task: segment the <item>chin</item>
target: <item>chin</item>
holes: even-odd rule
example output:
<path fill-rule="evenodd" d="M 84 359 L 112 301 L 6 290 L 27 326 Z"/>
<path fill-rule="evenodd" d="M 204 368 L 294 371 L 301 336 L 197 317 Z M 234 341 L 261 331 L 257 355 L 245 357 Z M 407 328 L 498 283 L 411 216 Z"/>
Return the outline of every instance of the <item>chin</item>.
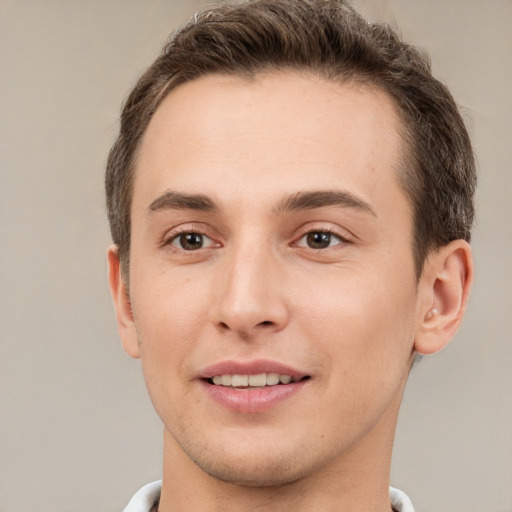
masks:
<path fill-rule="evenodd" d="M 316 449 L 303 442 L 293 442 L 293 438 L 284 439 L 277 436 L 273 439 L 258 439 L 253 431 L 252 439 L 236 440 L 235 436 L 230 437 L 230 443 L 225 439 L 217 439 L 217 443 L 208 442 L 198 443 L 196 438 L 194 443 L 186 444 L 181 444 L 181 449 L 195 465 L 205 473 L 217 480 L 232 484 L 253 487 L 271 487 L 287 485 L 302 479 L 317 471 L 323 466 L 329 463 L 333 457 L 332 449 L 322 451 L 322 446 L 315 445 Z"/>
<path fill-rule="evenodd" d="M 247 461 L 232 461 L 228 463 L 210 460 L 207 461 L 203 459 L 194 461 L 198 467 L 210 476 L 216 479 L 230 484 L 251 487 L 273 487 L 286 485 L 295 482 L 305 476 L 309 472 L 297 466 L 296 461 L 284 460 L 282 458 L 278 464 L 274 460 L 261 462 Z"/>

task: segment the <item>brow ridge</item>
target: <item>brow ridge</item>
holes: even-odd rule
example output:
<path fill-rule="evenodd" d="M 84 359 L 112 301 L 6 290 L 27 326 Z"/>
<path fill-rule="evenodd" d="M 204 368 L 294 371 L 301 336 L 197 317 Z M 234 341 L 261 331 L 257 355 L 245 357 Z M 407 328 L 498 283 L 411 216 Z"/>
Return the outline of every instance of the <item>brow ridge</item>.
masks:
<path fill-rule="evenodd" d="M 376 216 L 375 212 L 368 203 L 351 192 L 334 190 L 321 190 L 319 191 L 300 191 L 284 198 L 281 201 L 273 211 L 277 214 L 298 210 L 305 210 L 333 206 L 348 208 L 352 208 L 366 212 Z M 209 212 L 218 211 L 218 207 L 215 203 L 209 196 L 202 194 L 190 194 L 167 190 L 150 204 L 148 208 L 148 213 L 153 213 L 167 209 L 186 209 Z"/>
<path fill-rule="evenodd" d="M 329 190 L 323 191 L 310 191 L 298 192 L 290 196 L 283 199 L 276 209 L 276 213 L 282 213 L 295 210 L 306 210 L 324 207 L 335 206 L 348 208 L 352 208 L 366 212 L 376 216 L 375 212 L 367 202 L 352 193 L 347 191 Z"/>
<path fill-rule="evenodd" d="M 151 202 L 148 208 L 148 212 L 152 213 L 167 209 L 186 209 L 202 211 L 216 211 L 218 208 L 211 198 L 203 194 L 189 194 L 168 190 Z"/>

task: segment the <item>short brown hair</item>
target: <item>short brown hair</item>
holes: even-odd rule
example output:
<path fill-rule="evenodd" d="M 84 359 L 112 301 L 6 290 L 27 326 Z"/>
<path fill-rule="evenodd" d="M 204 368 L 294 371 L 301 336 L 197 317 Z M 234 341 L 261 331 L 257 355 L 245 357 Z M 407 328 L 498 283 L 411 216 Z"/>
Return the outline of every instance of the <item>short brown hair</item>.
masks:
<path fill-rule="evenodd" d="M 475 165 L 470 139 L 456 105 L 448 89 L 432 76 L 429 60 L 414 47 L 403 42 L 388 25 L 368 23 L 344 0 L 249 0 L 235 5 L 222 5 L 195 15 L 184 27 L 173 34 L 160 55 L 141 77 L 127 99 L 122 110 L 119 135 L 109 154 L 106 173 L 107 208 L 113 241 L 117 245 L 123 271 L 128 272 L 130 248 L 130 213 L 135 162 L 142 137 L 154 113 L 167 94 L 176 86 L 204 75 L 215 73 L 236 75 L 250 79 L 264 72 L 282 70 L 306 71 L 336 82 L 349 81 L 376 87 L 384 91 L 393 98 L 402 121 L 406 151 L 401 161 L 400 181 L 412 204 L 414 227 L 414 253 L 417 276 L 421 275 L 424 261 L 429 252 L 456 239 L 469 240 L 474 215 L 473 196 L 476 183 Z"/>

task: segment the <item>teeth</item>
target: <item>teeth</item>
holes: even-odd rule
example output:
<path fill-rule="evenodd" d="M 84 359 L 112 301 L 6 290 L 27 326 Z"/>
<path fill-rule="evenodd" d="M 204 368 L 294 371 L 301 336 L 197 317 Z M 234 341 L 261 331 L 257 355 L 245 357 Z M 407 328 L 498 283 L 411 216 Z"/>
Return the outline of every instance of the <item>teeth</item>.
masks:
<path fill-rule="evenodd" d="M 236 374 L 232 376 L 231 381 L 231 386 L 236 387 L 244 387 L 248 386 L 249 376 L 247 375 L 236 375 Z"/>
<path fill-rule="evenodd" d="M 232 375 L 228 374 L 214 376 L 212 380 L 215 385 L 221 385 L 227 387 L 256 387 L 273 386 L 279 384 L 288 384 L 293 381 L 296 382 L 301 379 L 294 379 L 289 375 L 274 373 L 261 373 L 263 374 L 249 375 L 242 375 L 236 374 Z"/>
<path fill-rule="evenodd" d="M 267 386 L 268 385 L 275 385 L 279 383 L 280 381 L 280 377 L 278 373 L 268 373 L 266 379 Z"/>
<path fill-rule="evenodd" d="M 255 375 L 250 375 L 248 378 L 248 385 L 254 387 L 261 387 L 266 385 L 267 383 L 267 378 L 266 374 L 259 374 Z"/>

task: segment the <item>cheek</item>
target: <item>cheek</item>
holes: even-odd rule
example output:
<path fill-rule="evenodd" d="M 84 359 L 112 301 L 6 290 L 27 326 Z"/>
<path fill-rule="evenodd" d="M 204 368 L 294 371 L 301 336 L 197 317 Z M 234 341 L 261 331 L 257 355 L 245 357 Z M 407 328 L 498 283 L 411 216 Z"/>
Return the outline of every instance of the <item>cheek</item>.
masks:
<path fill-rule="evenodd" d="M 133 288 L 133 309 L 140 349 L 141 362 L 147 385 L 153 400 L 159 389 L 167 388 L 171 391 L 176 388 L 175 383 L 182 378 L 187 359 L 196 347 L 196 341 L 201 338 L 201 331 L 204 327 L 208 314 L 207 294 L 205 290 L 198 290 L 197 283 L 180 282 L 176 277 L 161 273 L 157 275 L 146 275 L 137 281 L 137 286 Z"/>
<path fill-rule="evenodd" d="M 188 337 L 190 332 L 198 328 L 208 309 L 207 299 L 208 291 L 203 279 L 195 279 L 189 274 L 183 277 L 179 272 L 167 270 L 159 270 L 157 265 L 154 270 L 143 274 L 134 279 L 133 294 L 133 305 L 136 324 L 141 336 L 149 343 L 157 345 L 159 349 L 163 350 L 177 344 L 182 337 Z"/>
<path fill-rule="evenodd" d="M 140 357 L 143 374 L 147 389 L 155 410 L 164 424 L 169 423 L 170 419 L 179 413 L 179 404 L 184 400 L 183 391 L 183 382 L 187 380 L 187 361 L 195 347 L 194 340 L 198 338 L 196 332 L 198 323 L 193 321 L 193 312 L 180 301 L 175 302 L 168 299 L 154 300 L 154 308 L 146 308 L 136 317 L 140 348 Z"/>
<path fill-rule="evenodd" d="M 324 287 L 310 286 L 311 293 L 304 294 L 301 301 L 299 320 L 302 330 L 307 331 L 310 339 L 320 350 L 351 372 L 356 368 L 361 369 L 361 374 L 376 371 L 382 366 L 399 368 L 410 355 L 413 345 L 415 330 L 414 326 L 416 295 L 414 280 L 401 284 L 397 277 L 390 274 L 385 278 L 381 275 L 365 272 L 358 274 L 349 272 L 331 273 L 330 278 L 322 280 Z"/>

